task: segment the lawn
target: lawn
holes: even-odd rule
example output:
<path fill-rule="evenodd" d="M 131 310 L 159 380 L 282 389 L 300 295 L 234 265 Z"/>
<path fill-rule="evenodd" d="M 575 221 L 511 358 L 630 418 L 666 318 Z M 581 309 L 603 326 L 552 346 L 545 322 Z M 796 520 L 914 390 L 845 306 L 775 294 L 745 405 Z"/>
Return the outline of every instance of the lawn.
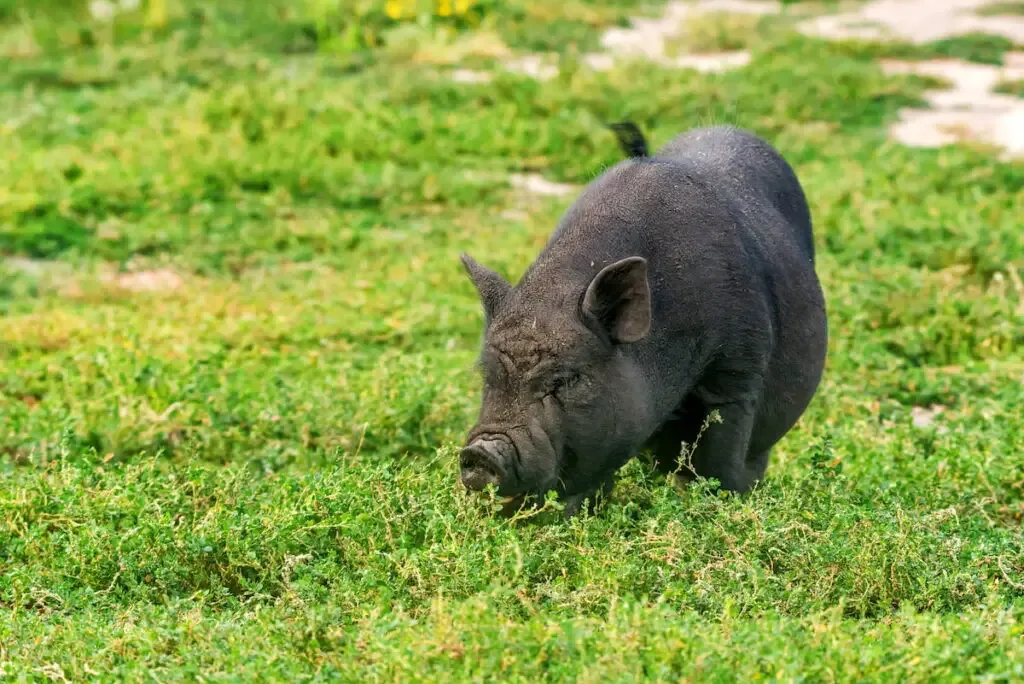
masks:
<path fill-rule="evenodd" d="M 780 18 L 701 33 L 705 46 L 751 49 L 749 65 L 711 74 L 625 58 L 606 71 L 586 68 L 581 56 L 599 50 L 601 32 L 639 15 L 658 16 L 662 3 L 524 0 L 452 2 L 453 16 L 392 19 L 393 2 L 148 0 L 104 20 L 91 17 L 84 2 L 0 2 L 0 681 L 639 681 L 1021 681 L 1024 672 L 1024 165 L 983 147 L 910 148 L 889 140 L 887 127 L 904 107 L 922 106 L 927 78 L 882 73 L 878 54 L 955 55 L 991 63 L 1013 44 L 975 38 L 926 46 L 872 45 L 805 38 Z M 457 258 L 464 249 L 515 282 L 578 192 L 545 194 L 514 181 L 522 176 L 581 187 L 623 156 L 605 121 L 636 120 L 655 148 L 697 124 L 733 123 L 763 134 L 793 164 L 809 196 L 830 323 L 830 350 L 823 383 L 804 417 L 776 448 L 765 479 L 746 497 L 712 495 L 700 484 L 678 490 L 638 458 L 623 469 L 614 496 L 594 515 L 561 520 L 554 509 L 514 521 L 495 517 L 457 483 L 457 450 L 479 407 L 480 303 Z M 556 55 L 561 71 L 545 81 L 503 66 L 534 51 Z"/>

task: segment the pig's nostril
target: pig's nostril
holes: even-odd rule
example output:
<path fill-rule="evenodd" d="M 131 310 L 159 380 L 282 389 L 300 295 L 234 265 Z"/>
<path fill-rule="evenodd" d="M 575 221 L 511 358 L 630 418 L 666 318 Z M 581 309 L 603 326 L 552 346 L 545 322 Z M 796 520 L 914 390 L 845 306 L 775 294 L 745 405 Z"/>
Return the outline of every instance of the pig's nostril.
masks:
<path fill-rule="evenodd" d="M 478 445 L 473 445 L 462 450 L 460 459 L 461 477 L 464 485 L 470 490 L 482 490 L 489 484 L 499 484 L 498 467 L 490 455 L 485 449 Z"/>
<path fill-rule="evenodd" d="M 473 446 L 464 449 L 461 453 L 461 465 L 463 469 L 472 468 L 479 468 L 487 465 L 489 459 L 481 448 Z"/>

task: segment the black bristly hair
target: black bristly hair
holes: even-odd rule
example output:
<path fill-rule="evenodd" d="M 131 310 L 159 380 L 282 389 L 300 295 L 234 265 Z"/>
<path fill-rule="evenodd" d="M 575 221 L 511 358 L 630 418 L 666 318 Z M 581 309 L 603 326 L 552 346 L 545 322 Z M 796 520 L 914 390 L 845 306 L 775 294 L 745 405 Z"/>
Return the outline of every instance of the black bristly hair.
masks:
<path fill-rule="evenodd" d="M 607 125 L 615 134 L 619 144 L 624 153 L 629 157 L 647 157 L 649 154 L 646 140 L 643 134 L 635 123 L 631 121 L 615 122 Z"/>

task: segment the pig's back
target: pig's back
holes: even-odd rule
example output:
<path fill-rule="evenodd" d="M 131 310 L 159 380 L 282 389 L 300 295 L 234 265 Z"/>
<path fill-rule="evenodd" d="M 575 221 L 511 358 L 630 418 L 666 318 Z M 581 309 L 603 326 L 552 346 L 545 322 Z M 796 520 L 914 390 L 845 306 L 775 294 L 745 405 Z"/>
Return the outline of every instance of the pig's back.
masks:
<path fill-rule="evenodd" d="M 810 214 L 804 193 L 792 168 L 772 146 L 752 133 L 730 126 L 715 126 L 691 130 L 677 136 L 658 151 L 653 158 L 678 163 L 698 172 L 703 179 L 724 194 L 742 202 L 753 194 L 770 203 L 786 220 L 795 231 L 798 241 L 813 262 L 814 248 Z"/>

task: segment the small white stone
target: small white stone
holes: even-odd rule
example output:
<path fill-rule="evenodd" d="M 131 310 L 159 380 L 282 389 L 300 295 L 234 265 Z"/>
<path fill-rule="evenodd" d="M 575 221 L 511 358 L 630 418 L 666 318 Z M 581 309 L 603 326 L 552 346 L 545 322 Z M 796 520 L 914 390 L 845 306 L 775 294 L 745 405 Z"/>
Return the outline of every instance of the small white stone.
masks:
<path fill-rule="evenodd" d="M 117 286 L 123 289 L 136 292 L 174 291 L 181 288 L 184 284 L 183 278 L 169 269 L 154 270 L 120 274 L 115 277 L 107 276 L 105 280 L 113 280 Z"/>
<path fill-rule="evenodd" d="M 106 0 L 92 0 L 88 6 L 90 15 L 95 19 L 101 21 L 111 21 L 117 12 L 117 6 Z"/>
<path fill-rule="evenodd" d="M 539 55 L 526 55 L 522 57 L 506 63 L 506 68 L 511 71 L 524 74 L 532 77 L 538 80 L 548 80 L 554 77 L 558 74 L 558 68 L 553 65 L 544 63 L 543 58 Z"/>
<path fill-rule="evenodd" d="M 453 81 L 461 83 L 486 83 L 492 81 L 493 77 L 489 73 L 465 69 L 457 69 L 450 74 Z"/>
<path fill-rule="evenodd" d="M 1017 16 L 983 16 L 978 13 L 984 6 L 994 4 L 993 0 L 872 0 L 847 13 L 815 17 L 801 24 L 798 29 L 807 34 L 836 39 L 861 38 L 889 38 L 921 43 L 973 33 L 982 33 L 1003 36 L 1017 43 L 1024 43 L 1024 18 Z"/>
<path fill-rule="evenodd" d="M 751 58 L 750 53 L 743 51 L 734 52 L 686 55 L 676 57 L 675 64 L 680 67 L 691 68 L 704 73 L 719 73 L 742 67 L 748 64 Z"/>
<path fill-rule="evenodd" d="M 999 80 L 1017 78 L 1021 70 L 1017 65 L 1017 54 L 1011 53 L 1012 57 L 1004 67 L 976 64 L 954 59 L 943 59 L 908 62 L 893 60 L 881 60 L 883 71 L 892 74 L 915 74 L 939 78 L 950 82 L 949 88 L 925 91 L 924 98 L 934 109 L 902 109 L 900 119 L 890 127 L 890 134 L 898 141 L 910 146 L 939 147 L 968 139 L 1000 147 L 1011 157 L 1024 155 L 1024 101 L 1014 96 L 993 92 Z"/>
<path fill-rule="evenodd" d="M 664 14 L 659 19 L 633 18 L 629 28 L 613 28 L 606 31 L 601 38 L 601 45 L 611 53 L 591 54 L 584 56 L 584 62 L 593 69 L 600 71 L 611 69 L 615 56 L 642 58 L 667 66 L 695 69 L 707 73 L 716 73 L 745 66 L 751 58 L 747 52 L 735 52 L 716 54 L 668 56 L 666 50 L 666 39 L 683 34 L 688 20 L 713 12 L 721 12 L 751 15 L 762 15 L 778 13 L 782 7 L 776 0 L 705 0 L 699 3 L 676 0 L 666 6 Z"/>
<path fill-rule="evenodd" d="M 918 428 L 924 429 L 932 427 L 936 417 L 946 409 L 941 405 L 933 405 L 929 407 L 914 406 L 911 411 L 913 425 Z M 939 432 L 946 432 L 943 428 Z"/>
<path fill-rule="evenodd" d="M 587 54 L 583 59 L 584 64 L 597 71 L 606 71 L 611 69 L 614 65 L 614 58 L 612 55 L 604 53 Z"/>
<path fill-rule="evenodd" d="M 528 174 L 522 175 L 518 174 L 510 177 L 510 183 L 515 187 L 519 188 L 536 195 L 553 196 L 563 196 L 571 194 L 577 190 L 576 186 L 550 181 L 537 174 Z"/>

